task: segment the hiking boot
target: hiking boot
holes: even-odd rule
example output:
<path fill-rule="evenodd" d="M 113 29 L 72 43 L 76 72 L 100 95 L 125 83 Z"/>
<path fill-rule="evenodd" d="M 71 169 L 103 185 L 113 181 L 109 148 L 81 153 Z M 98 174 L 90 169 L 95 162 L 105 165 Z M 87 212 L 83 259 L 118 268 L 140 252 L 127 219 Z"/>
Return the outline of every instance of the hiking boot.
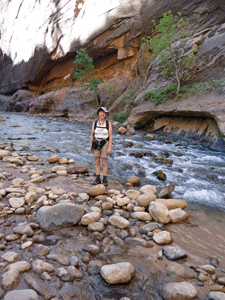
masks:
<path fill-rule="evenodd" d="M 100 176 L 99 178 L 97 175 L 96 179 L 92 182 L 92 185 L 96 185 L 101 184 Z"/>
<path fill-rule="evenodd" d="M 108 186 L 108 182 L 106 177 L 104 175 L 103 180 L 103 182 L 104 186 Z"/>

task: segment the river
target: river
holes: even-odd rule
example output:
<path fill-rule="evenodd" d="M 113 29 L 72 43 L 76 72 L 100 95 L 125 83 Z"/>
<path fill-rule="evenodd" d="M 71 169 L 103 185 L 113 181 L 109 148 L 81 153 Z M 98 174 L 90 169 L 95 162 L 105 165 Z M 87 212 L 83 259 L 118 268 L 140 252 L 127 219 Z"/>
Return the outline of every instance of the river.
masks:
<path fill-rule="evenodd" d="M 124 184 L 128 176 L 137 175 L 140 179 L 141 185 L 147 184 L 151 184 L 159 188 L 171 184 L 177 185 L 172 195 L 175 198 L 182 198 L 188 201 L 192 205 L 199 207 L 207 212 L 223 218 L 225 210 L 225 152 L 216 152 L 198 145 L 191 144 L 186 141 L 168 141 L 168 138 L 161 136 L 157 136 L 152 140 L 146 137 L 146 132 L 137 131 L 134 135 L 119 135 L 116 128 L 114 128 L 112 153 L 109 158 L 108 163 L 108 170 L 109 180 L 114 180 Z M 65 157 L 74 159 L 76 165 L 85 166 L 94 174 L 94 161 L 93 157 L 89 152 L 89 140 L 91 129 L 91 124 L 83 124 L 70 122 L 66 119 L 56 119 L 40 116 L 34 116 L 2 112 L 1 117 L 5 118 L 5 122 L 1 122 L 0 142 L 11 141 L 14 145 L 16 151 L 31 152 L 41 158 L 45 158 L 50 155 L 57 154 L 61 157 Z M 172 160 L 172 164 L 163 164 L 161 160 L 157 160 L 151 155 L 147 155 L 151 152 L 158 157 L 166 158 Z M 163 171 L 167 177 L 165 181 L 159 180 L 153 173 L 159 170 Z M 138 152 L 145 156 L 137 158 L 134 154 Z M 132 142 L 134 146 L 128 147 L 124 146 L 128 142 Z M 23 150 L 25 146 L 30 149 Z"/>

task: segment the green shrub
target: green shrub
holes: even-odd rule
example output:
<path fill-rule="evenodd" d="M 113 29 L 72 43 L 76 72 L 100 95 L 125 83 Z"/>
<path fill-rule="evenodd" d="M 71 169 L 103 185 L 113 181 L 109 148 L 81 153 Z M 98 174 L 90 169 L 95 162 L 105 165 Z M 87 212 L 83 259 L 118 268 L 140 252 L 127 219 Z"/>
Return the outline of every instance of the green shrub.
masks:
<path fill-rule="evenodd" d="M 125 112 L 121 112 L 118 114 L 113 114 L 112 116 L 112 120 L 115 121 L 120 122 L 118 123 L 123 123 L 128 119 L 129 115 L 130 114 Z"/>
<path fill-rule="evenodd" d="M 145 99 L 150 99 L 148 100 L 153 101 L 155 106 L 159 104 L 165 103 L 164 102 L 165 100 L 170 98 L 170 99 L 176 96 L 177 86 L 176 84 L 173 84 L 164 89 L 155 91 L 151 91 L 145 94 Z"/>

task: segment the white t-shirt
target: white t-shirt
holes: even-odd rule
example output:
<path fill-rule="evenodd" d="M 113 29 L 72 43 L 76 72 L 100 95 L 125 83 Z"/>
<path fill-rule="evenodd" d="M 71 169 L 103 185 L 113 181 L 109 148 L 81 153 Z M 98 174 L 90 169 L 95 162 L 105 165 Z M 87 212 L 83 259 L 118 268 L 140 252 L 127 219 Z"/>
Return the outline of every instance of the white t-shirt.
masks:
<path fill-rule="evenodd" d="M 109 135 L 108 128 L 107 130 L 106 123 L 102 126 L 99 125 L 99 122 L 97 122 L 97 125 L 94 132 L 95 138 L 100 140 L 105 139 L 107 139 Z"/>

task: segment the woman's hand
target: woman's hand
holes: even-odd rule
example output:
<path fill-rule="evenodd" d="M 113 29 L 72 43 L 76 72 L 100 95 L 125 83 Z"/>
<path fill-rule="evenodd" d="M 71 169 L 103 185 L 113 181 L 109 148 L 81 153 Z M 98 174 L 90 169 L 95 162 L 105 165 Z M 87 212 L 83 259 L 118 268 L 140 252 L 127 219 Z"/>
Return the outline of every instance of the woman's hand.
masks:
<path fill-rule="evenodd" d="M 90 153 L 93 154 L 93 149 L 94 148 L 90 147 Z"/>
<path fill-rule="evenodd" d="M 107 151 L 107 155 L 110 155 L 111 153 L 111 148 L 108 148 Z"/>

